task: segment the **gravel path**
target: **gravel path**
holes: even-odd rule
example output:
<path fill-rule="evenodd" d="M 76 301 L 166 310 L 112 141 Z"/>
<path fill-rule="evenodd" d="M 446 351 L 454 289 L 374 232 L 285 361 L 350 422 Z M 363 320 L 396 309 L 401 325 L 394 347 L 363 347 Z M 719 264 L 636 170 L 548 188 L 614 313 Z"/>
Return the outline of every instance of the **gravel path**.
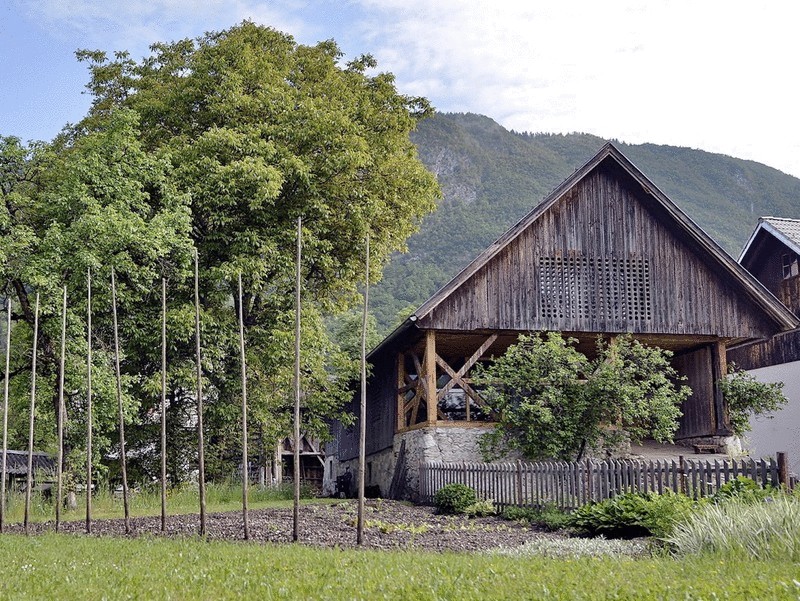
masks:
<path fill-rule="evenodd" d="M 364 547 L 376 549 L 406 549 L 471 552 L 502 548 L 516 548 L 527 542 L 544 538 L 563 539 L 562 535 L 546 532 L 495 517 L 473 518 L 437 515 L 432 507 L 416 506 L 390 500 L 368 500 L 365 512 L 365 524 Z M 300 539 L 303 544 L 322 547 L 355 547 L 357 501 L 348 500 L 332 504 L 313 504 L 300 506 Z M 257 542 L 287 543 L 292 541 L 292 508 L 250 510 L 251 539 Z M 168 530 L 164 535 L 160 531 L 160 516 L 130 519 L 134 536 L 150 535 L 155 536 L 189 537 L 197 534 L 199 527 L 199 515 L 168 516 Z M 207 514 L 207 535 L 210 540 L 243 540 L 241 512 Z M 124 536 L 124 521 L 120 519 L 96 520 L 93 525 L 94 535 Z M 84 521 L 63 522 L 60 530 L 66 533 L 84 534 Z M 53 522 L 32 524 L 35 533 L 54 530 Z M 21 525 L 14 525 L 7 530 L 21 532 Z"/>

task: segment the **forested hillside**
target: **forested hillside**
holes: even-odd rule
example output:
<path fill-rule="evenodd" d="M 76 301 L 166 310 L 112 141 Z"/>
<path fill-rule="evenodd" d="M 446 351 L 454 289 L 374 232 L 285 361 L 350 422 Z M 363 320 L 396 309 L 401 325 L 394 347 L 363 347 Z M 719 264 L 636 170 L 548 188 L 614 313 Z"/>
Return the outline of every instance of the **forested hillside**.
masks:
<path fill-rule="evenodd" d="M 423 122 L 412 136 L 423 162 L 437 176 L 444 193 L 436 211 L 424 219 L 420 231 L 408 241 L 409 253 L 395 255 L 384 273 L 383 280 L 372 293 L 372 306 L 383 333 L 393 327 L 517 220 L 540 202 L 550 191 L 597 152 L 606 140 L 587 134 L 531 134 L 510 132 L 488 117 L 472 114 L 440 114 Z M 727 251 L 736 257 L 760 215 L 800 217 L 800 180 L 762 164 L 692 149 L 649 144 L 633 145 L 618 143 L 620 150 Z"/>

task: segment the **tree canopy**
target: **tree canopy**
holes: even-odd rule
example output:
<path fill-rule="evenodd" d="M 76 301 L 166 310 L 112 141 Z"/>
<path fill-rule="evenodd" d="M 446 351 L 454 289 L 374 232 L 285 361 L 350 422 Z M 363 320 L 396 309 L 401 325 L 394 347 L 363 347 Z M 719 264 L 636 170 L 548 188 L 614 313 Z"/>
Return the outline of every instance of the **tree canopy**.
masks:
<path fill-rule="evenodd" d="M 487 458 L 501 457 L 510 451 L 519 451 L 529 459 L 579 459 L 586 450 L 615 447 L 625 436 L 637 442 L 647 436 L 662 441 L 671 441 L 680 417 L 680 405 L 691 393 L 689 387 L 677 384 L 681 379 L 669 363 L 670 352 L 653 347 L 647 347 L 627 335 L 615 337 L 608 343 L 598 339 L 596 356 L 592 361 L 575 348 L 576 339 L 562 337 L 558 332 L 548 332 L 541 335 L 524 336 L 503 355 L 476 373 L 475 383 L 482 388 L 482 396 L 497 418 L 497 426 L 481 439 L 481 448 Z"/>
<path fill-rule="evenodd" d="M 332 40 L 307 47 L 272 29 L 247 22 L 191 40 L 153 44 L 151 55 L 138 62 L 122 51 L 111 57 L 96 51 L 79 51 L 79 58 L 88 63 L 93 104 L 88 115 L 48 144 L 24 145 L 14 138 L 0 138 L 0 182 L 4 203 L 0 210 L 0 267 L 14 297 L 15 399 L 22 405 L 29 371 L 33 295 L 39 291 L 43 302 L 42 397 L 49 412 L 40 418 L 40 443 L 51 443 L 59 287 L 68 285 L 70 302 L 67 389 L 73 391 L 67 415 L 78 416 L 85 387 L 86 268 L 93 268 L 95 287 L 95 367 L 98 404 L 113 403 L 109 351 L 109 270 L 118 272 L 126 399 L 135 428 L 128 433 L 144 476 L 155 471 L 145 452 L 156 438 L 153 414 L 159 394 L 160 277 L 168 278 L 169 390 L 172 477 L 178 477 L 193 461 L 185 443 L 193 408 L 191 254 L 196 248 L 200 261 L 209 474 L 225 474 L 227 457 L 235 457 L 239 390 L 236 316 L 233 307 L 237 274 L 242 272 L 252 419 L 268 445 L 287 433 L 293 348 L 293 301 L 296 218 L 303 221 L 303 377 L 305 430 L 324 437 L 326 421 L 344 402 L 353 363 L 329 336 L 324 319 L 359 302 L 367 233 L 370 237 L 370 281 L 377 281 L 390 253 L 401 249 L 439 193 L 435 179 L 418 160 L 408 133 L 432 111 L 426 100 L 398 94 L 391 73 L 374 73 L 375 61 L 367 55 L 341 66 L 342 53 Z M 108 442 L 113 436 L 113 410 L 106 425 L 99 409 L 98 426 Z M 68 431 L 74 446 L 80 445 L 80 431 Z M 11 438 L 19 445 L 23 427 Z"/>

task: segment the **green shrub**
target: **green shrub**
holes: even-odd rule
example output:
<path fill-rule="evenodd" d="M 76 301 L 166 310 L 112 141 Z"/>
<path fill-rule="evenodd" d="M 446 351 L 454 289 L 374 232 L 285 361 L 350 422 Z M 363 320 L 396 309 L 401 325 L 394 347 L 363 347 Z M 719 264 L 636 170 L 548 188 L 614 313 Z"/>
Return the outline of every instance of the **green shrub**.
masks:
<path fill-rule="evenodd" d="M 671 492 L 667 492 L 661 495 L 654 493 L 625 493 L 604 501 L 590 503 L 580 508 L 569 517 L 568 525 L 592 536 L 602 535 L 613 538 L 630 538 L 640 536 L 650 536 L 663 537 L 669 535 L 677 522 L 686 518 L 698 503 L 684 495 Z"/>
<path fill-rule="evenodd" d="M 471 517 L 482 517 L 495 515 L 496 511 L 493 500 L 489 499 L 484 500 L 479 500 L 465 508 L 464 513 Z"/>
<path fill-rule="evenodd" d="M 525 522 L 549 531 L 554 531 L 567 528 L 570 524 L 571 516 L 552 504 L 548 504 L 540 508 L 532 508 L 510 507 L 506 508 L 502 514 L 502 518 L 512 521 Z"/>
<path fill-rule="evenodd" d="M 800 562 L 800 499 L 785 494 L 756 503 L 732 499 L 724 503 L 707 505 L 676 525 L 672 533 L 664 539 L 680 555 L 703 553 L 718 553 L 740 557 L 745 559 L 774 560 Z"/>
<path fill-rule="evenodd" d="M 453 483 L 444 486 L 435 493 L 434 498 L 434 503 L 439 513 L 446 514 L 451 514 L 464 513 L 467 508 L 476 503 L 478 499 L 474 490 L 463 484 Z"/>
<path fill-rule="evenodd" d="M 724 502 L 732 500 L 748 503 L 755 503 L 760 502 L 769 497 L 781 494 L 781 491 L 769 485 L 763 488 L 753 480 L 739 475 L 737 478 L 729 481 L 718 489 L 711 498 L 713 502 L 718 504 Z"/>

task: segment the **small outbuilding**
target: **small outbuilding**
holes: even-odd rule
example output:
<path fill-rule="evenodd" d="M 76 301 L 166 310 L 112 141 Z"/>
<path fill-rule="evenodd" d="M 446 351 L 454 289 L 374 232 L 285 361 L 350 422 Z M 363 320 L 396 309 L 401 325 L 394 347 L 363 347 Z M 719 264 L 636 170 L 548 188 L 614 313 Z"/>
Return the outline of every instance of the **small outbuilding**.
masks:
<path fill-rule="evenodd" d="M 367 392 L 367 486 L 379 487 L 383 496 L 414 499 L 418 492 L 418 467 L 421 461 L 480 461 L 477 438 L 491 426 L 491 416 L 469 376 L 476 364 L 502 354 L 524 332 L 559 331 L 578 340 L 579 350 L 592 354 L 597 338 L 629 333 L 642 342 L 672 350 L 674 367 L 686 378 L 694 393 L 684 404 L 677 440 L 687 444 L 702 442 L 724 443 L 730 435 L 724 399 L 716 383 L 726 372 L 726 351 L 729 346 L 765 339 L 798 326 L 798 318 L 708 236 L 614 146 L 608 144 L 428 300 L 368 355 L 373 369 Z M 355 468 L 358 456 L 358 427 L 335 427 L 330 478 Z M 357 415 L 357 394 L 352 407 Z"/>
<path fill-rule="evenodd" d="M 9 484 L 11 488 L 23 489 L 27 483 L 28 465 L 28 451 L 6 450 L 6 471 Z M 51 484 L 55 475 L 55 459 L 52 455 L 42 452 L 33 452 L 32 456 L 33 476 L 34 485 L 38 486 Z"/>

